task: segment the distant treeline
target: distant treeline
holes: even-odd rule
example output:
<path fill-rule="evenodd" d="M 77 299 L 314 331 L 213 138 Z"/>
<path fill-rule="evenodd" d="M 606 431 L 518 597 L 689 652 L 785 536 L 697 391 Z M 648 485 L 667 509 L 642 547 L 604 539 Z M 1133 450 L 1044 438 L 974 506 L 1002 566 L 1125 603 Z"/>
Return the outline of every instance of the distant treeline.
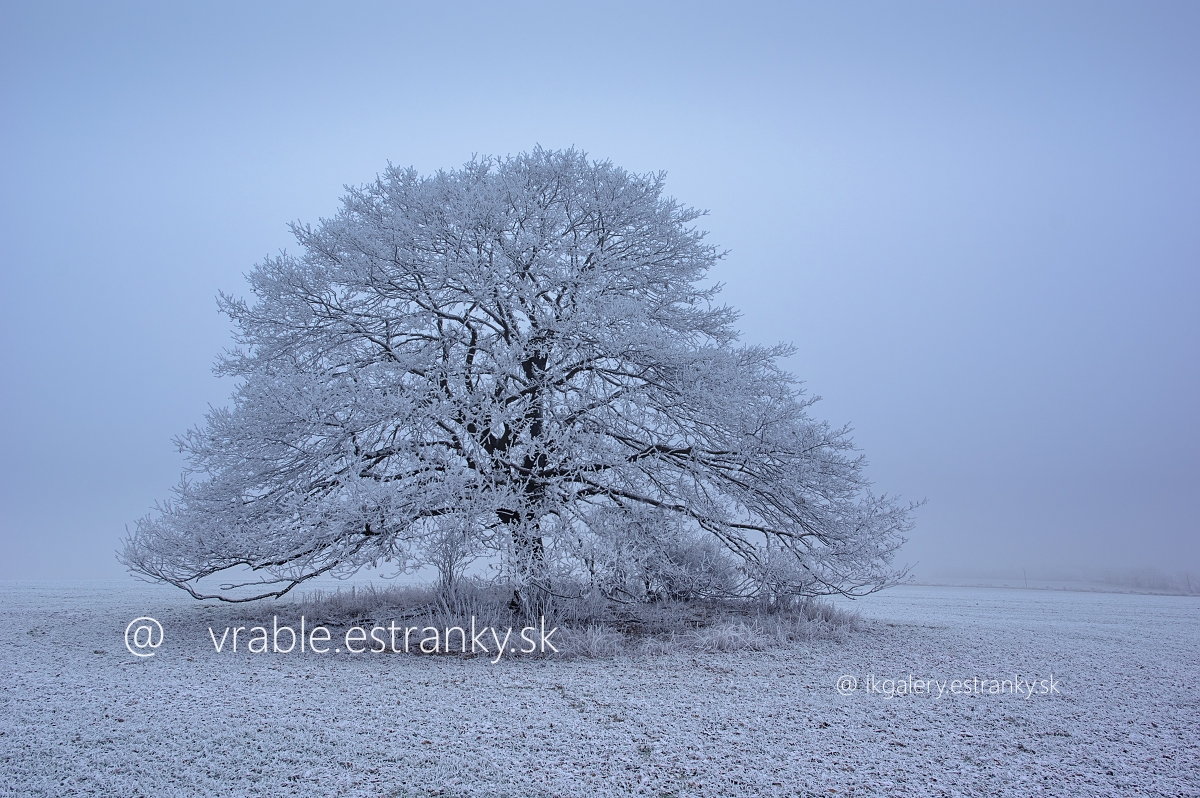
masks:
<path fill-rule="evenodd" d="M 1181 595 L 1200 595 L 1200 571 L 1180 571 L 1169 573 L 1161 569 L 1149 567 L 1117 569 L 1071 569 L 1030 567 L 1024 570 L 1007 568 L 1001 569 L 919 572 L 915 574 L 917 583 L 1018 587 L 1022 586 L 1041 589 L 1067 589 L 1112 592 L 1136 592 Z"/>
<path fill-rule="evenodd" d="M 1099 575 L 1099 581 L 1110 585 L 1147 591 L 1177 593 L 1194 595 L 1200 587 L 1200 579 L 1187 572 L 1169 574 L 1158 569 L 1144 568 L 1142 569 L 1106 570 Z"/>

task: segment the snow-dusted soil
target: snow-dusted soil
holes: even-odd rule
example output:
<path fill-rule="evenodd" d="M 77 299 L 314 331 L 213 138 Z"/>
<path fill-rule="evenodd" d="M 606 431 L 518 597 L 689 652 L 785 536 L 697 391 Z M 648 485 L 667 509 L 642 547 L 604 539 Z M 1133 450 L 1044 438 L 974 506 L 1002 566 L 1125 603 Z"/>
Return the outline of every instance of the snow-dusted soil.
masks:
<path fill-rule="evenodd" d="M 821 641 L 772 651 L 625 657 L 610 660 L 502 661 L 407 655 L 216 654 L 204 629 L 224 616 L 157 587 L 100 583 L 0 583 L 0 795 L 514 795 L 1086 795 L 1200 795 L 1200 600 L 1195 598 L 932 587 L 895 589 L 856 603 L 867 622 L 845 642 Z M 1012 679 L 1015 674 L 1028 681 L 1054 678 L 1057 694 L 908 695 L 892 698 L 867 692 L 868 679 Z M 166 641 L 153 658 L 137 660 L 122 643 L 125 625 L 138 615 L 153 615 L 166 627 Z M 835 686 L 842 675 L 856 676 L 860 689 L 842 696 Z"/>

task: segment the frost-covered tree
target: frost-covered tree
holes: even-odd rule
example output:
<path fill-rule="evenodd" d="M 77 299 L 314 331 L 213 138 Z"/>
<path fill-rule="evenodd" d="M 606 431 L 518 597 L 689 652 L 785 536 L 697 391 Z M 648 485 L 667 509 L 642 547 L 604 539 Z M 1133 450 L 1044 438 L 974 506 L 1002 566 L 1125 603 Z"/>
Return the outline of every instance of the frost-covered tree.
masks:
<path fill-rule="evenodd" d="M 349 190 L 338 215 L 315 226 L 292 225 L 302 253 L 265 260 L 249 273 L 253 302 L 220 295 L 220 305 L 237 326 L 236 346 L 218 359 L 217 372 L 239 379 L 231 407 L 210 411 L 206 424 L 177 440 L 190 465 L 173 498 L 136 524 L 120 557 L 132 570 L 203 596 L 242 600 L 282 594 L 311 577 L 390 562 L 405 568 L 447 529 L 491 545 L 526 598 L 545 586 L 550 563 L 574 565 L 585 578 L 612 541 L 637 531 L 648 551 L 666 551 L 688 535 L 710 536 L 734 556 L 742 581 L 729 589 L 813 595 L 866 592 L 895 581 L 891 560 L 909 524 L 909 507 L 872 494 L 846 429 L 833 428 L 807 415 L 812 401 L 777 363 L 791 348 L 739 345 L 733 309 L 714 303 L 720 287 L 702 284 L 720 254 L 693 224 L 701 214 L 663 195 L 663 174 L 636 175 L 578 152 L 538 150 L 512 158 L 478 158 L 458 170 L 425 176 L 391 167 L 373 184 Z M 214 593 L 198 586 L 238 573 Z"/>

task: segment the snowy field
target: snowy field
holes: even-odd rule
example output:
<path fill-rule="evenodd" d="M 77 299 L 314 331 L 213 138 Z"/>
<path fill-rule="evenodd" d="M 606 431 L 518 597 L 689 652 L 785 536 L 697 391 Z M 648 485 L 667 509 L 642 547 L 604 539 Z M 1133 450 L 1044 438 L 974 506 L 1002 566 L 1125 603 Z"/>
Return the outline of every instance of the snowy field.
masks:
<path fill-rule="evenodd" d="M 770 651 L 512 662 L 408 655 L 216 654 L 205 627 L 227 617 L 162 588 L 126 583 L 0 583 L 3 686 L 0 692 L 0 796 L 338 795 L 355 796 L 462 795 L 969 795 L 1200 796 L 1200 598 L 937 587 L 901 587 L 856 603 L 866 622 L 844 642 L 823 641 Z M 158 618 L 167 632 L 153 658 L 137 659 L 125 649 L 123 631 L 140 614 Z M 1035 693 L 948 692 L 952 680 L 1014 679 L 1035 684 Z M 886 696 L 911 678 L 937 681 L 927 693 Z M 857 679 L 857 689 L 844 696 L 836 688 L 843 675 Z M 1040 694 L 1041 680 L 1053 677 L 1055 693 Z"/>

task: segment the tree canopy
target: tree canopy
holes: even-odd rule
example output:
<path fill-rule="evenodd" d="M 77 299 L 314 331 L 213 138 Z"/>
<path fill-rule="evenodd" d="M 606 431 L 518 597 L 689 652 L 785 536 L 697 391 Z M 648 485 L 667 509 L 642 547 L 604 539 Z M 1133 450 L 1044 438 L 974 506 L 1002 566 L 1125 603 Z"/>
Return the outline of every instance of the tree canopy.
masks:
<path fill-rule="evenodd" d="M 349 190 L 336 217 L 292 228 L 301 252 L 267 259 L 249 273 L 253 302 L 220 295 L 220 306 L 236 324 L 236 345 L 218 359 L 217 372 L 238 379 L 230 408 L 212 409 L 203 425 L 176 439 L 190 466 L 173 497 L 135 525 L 120 557 L 132 570 L 207 597 L 246 599 L 280 594 L 321 573 L 344 574 L 386 561 L 403 568 L 418 564 L 429 541 L 448 531 L 495 552 L 509 578 L 534 585 L 566 572 L 584 583 L 612 580 L 618 553 L 716 544 L 736 565 L 736 578 L 721 589 L 744 594 L 765 590 L 805 595 L 866 592 L 895 581 L 892 558 L 910 524 L 910 507 L 873 493 L 847 431 L 810 417 L 811 400 L 778 364 L 792 349 L 739 344 L 734 310 L 716 303 L 719 287 L 704 282 L 719 253 L 693 224 L 702 214 L 665 196 L 663 174 L 636 175 L 578 152 L 537 150 L 509 158 L 477 158 L 460 169 L 422 177 L 411 169 L 388 168 L 374 183 Z M 225 573 L 243 574 L 213 593 L 198 586 Z"/>

